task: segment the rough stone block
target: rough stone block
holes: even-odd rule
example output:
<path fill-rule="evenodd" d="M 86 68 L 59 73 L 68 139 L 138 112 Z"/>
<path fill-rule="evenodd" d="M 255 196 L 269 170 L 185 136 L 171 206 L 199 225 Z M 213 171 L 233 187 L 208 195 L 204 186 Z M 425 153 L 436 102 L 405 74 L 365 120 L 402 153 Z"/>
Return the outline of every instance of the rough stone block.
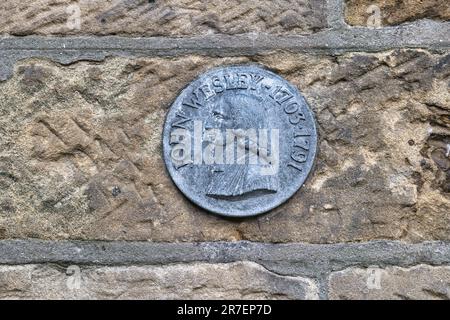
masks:
<path fill-rule="evenodd" d="M 401 1 L 393 0 L 346 0 L 345 20 L 351 25 L 360 26 L 374 26 L 374 19 L 380 18 L 381 26 L 397 25 L 403 23 L 411 22 L 422 19 L 430 19 L 440 21 L 445 21 L 450 20 L 450 8 L 448 0 L 405 0 Z"/>
<path fill-rule="evenodd" d="M 13 78 L 0 83 L 0 187 L 0 238 L 83 239 L 117 240 L 191 241 L 244 240 L 271 242 L 296 242 L 331 243 L 345 241 L 360 241 L 384 238 L 411 241 L 450 239 L 450 200 L 448 196 L 450 185 L 449 77 L 450 73 L 450 53 L 432 53 L 421 50 L 398 50 L 374 54 L 350 53 L 339 56 L 297 54 L 281 52 L 250 57 L 222 58 L 191 56 L 167 58 L 108 58 L 103 63 L 83 61 L 64 66 L 42 59 L 29 59 L 17 62 Z M 302 91 L 316 116 L 320 139 L 318 157 L 315 168 L 304 186 L 285 204 L 262 216 L 241 220 L 227 220 L 201 210 L 183 197 L 166 173 L 161 153 L 161 134 L 166 112 L 180 90 L 201 73 L 214 66 L 239 63 L 258 63 L 273 70 L 290 81 Z"/>
<path fill-rule="evenodd" d="M 222 34 L 236 34 L 254 32 L 259 32 L 279 34 L 288 33 L 311 33 L 326 27 L 326 0 L 276 0 L 245 1 L 235 0 L 227 1 L 157 0 L 153 1 L 143 0 L 81 0 L 77 1 L 65 0 L 49 0 L 29 1 L 7 0 L 0 3 L 0 33 L 15 35 L 28 35 L 32 34 L 47 35 L 114 35 L 137 36 L 189 36 L 215 33 Z"/>
<path fill-rule="evenodd" d="M 84 267 L 70 266 L 66 268 L 50 265 L 0 266 L 0 299 L 318 299 L 318 290 L 315 282 L 309 279 L 300 277 L 280 276 L 268 271 L 256 263 L 250 262 L 239 262 L 227 264 L 213 264 L 201 263 L 158 266 L 98 267 Z"/>
<path fill-rule="evenodd" d="M 450 299 L 450 267 L 437 267 L 426 265 L 421 265 L 411 268 L 389 267 L 383 269 L 373 268 L 366 269 L 354 268 L 346 269 L 332 274 L 329 281 L 330 299 L 347 299 L 358 300 L 362 299 L 391 300 L 410 300 L 414 299 L 423 300 L 446 300 Z"/>

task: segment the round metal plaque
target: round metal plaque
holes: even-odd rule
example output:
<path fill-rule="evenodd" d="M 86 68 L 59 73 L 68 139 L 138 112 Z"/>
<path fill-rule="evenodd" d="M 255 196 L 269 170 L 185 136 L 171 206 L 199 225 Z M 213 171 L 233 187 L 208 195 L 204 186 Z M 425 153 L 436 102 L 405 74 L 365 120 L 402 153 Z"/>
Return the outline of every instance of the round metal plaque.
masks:
<path fill-rule="evenodd" d="M 266 212 L 278 206 L 292 196 L 303 184 L 312 168 L 316 152 L 317 136 L 314 117 L 304 98 L 296 88 L 278 75 L 257 66 L 229 66 L 210 70 L 199 77 L 183 90 L 169 110 L 163 132 L 163 147 L 164 159 L 169 173 L 177 187 L 194 203 L 207 210 L 221 215 L 233 217 L 246 217 Z"/>

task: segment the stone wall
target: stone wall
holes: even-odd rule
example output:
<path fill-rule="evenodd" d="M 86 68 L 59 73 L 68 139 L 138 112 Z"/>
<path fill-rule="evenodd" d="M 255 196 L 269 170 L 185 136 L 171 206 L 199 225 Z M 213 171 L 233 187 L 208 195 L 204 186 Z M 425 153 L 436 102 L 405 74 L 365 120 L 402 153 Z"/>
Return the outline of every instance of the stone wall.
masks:
<path fill-rule="evenodd" d="M 269 1 L 109 0 L 49 0 L 29 1 L 7 0 L 0 3 L 0 225 L 0 298 L 249 298 L 334 299 L 450 299 L 450 6 L 446 0 L 410 0 L 401 2 L 386 0 L 285 0 Z M 288 202 L 266 214 L 248 219 L 225 219 L 202 210 L 183 197 L 168 176 L 162 159 L 161 136 L 166 112 L 181 90 L 201 73 L 217 65 L 258 64 L 276 72 L 299 88 L 316 116 L 320 145 L 315 166 L 304 186 Z"/>

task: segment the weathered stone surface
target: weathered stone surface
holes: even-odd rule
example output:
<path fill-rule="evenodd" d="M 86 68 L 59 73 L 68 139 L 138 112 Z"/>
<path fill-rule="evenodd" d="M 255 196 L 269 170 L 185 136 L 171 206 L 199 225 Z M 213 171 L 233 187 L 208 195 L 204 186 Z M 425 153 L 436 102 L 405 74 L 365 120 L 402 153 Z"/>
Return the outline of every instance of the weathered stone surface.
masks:
<path fill-rule="evenodd" d="M 450 267 L 436 267 L 425 265 L 420 265 L 412 268 L 388 267 L 383 269 L 373 268 L 366 269 L 352 268 L 333 273 L 330 277 L 329 284 L 329 299 L 350 299 L 354 300 L 383 299 L 402 299 L 409 300 L 414 299 L 425 300 L 433 300 L 437 299 L 450 300 Z"/>
<path fill-rule="evenodd" d="M 176 36 L 208 34 L 212 33 L 235 34 L 252 32 L 283 33 L 310 33 L 326 27 L 325 8 L 325 0 L 280 0 L 244 1 L 236 0 L 228 1 L 158 0 L 154 1 L 142 0 L 81 0 L 76 2 L 69 0 L 49 0 L 29 1 L 7 0 L 0 3 L 0 33 L 15 35 L 23 35 L 38 34 L 47 35 L 88 34 L 99 35 L 162 36 Z"/>
<path fill-rule="evenodd" d="M 76 266 L 63 267 L 48 265 L 0 266 L 0 299 L 318 299 L 318 290 L 314 281 L 300 277 L 279 276 L 252 262 L 239 262 L 228 264 L 213 264 L 201 263 L 158 266 L 100 267 L 92 267 L 80 268 Z"/>
<path fill-rule="evenodd" d="M 450 54 L 434 54 L 420 50 L 398 50 L 376 54 L 348 54 L 336 57 L 286 53 L 282 52 L 246 58 L 214 58 L 190 56 L 176 58 L 108 59 L 103 63 L 81 62 L 63 66 L 45 60 L 31 59 L 19 62 L 11 79 L 1 83 L 0 112 L 0 184 L 3 192 L 0 198 L 0 238 L 89 239 L 114 239 L 168 241 L 248 240 L 274 242 L 302 241 L 320 243 L 367 240 L 383 238 L 415 241 L 450 238 L 449 159 L 449 95 Z M 184 198 L 173 184 L 165 171 L 161 153 L 161 131 L 167 109 L 182 88 L 199 74 L 215 65 L 258 62 L 272 69 L 299 87 L 316 114 L 320 139 L 318 158 L 315 169 L 304 187 L 286 204 L 261 217 L 244 220 L 225 220 L 201 210 Z"/>
<path fill-rule="evenodd" d="M 346 20 L 350 25 L 367 26 L 370 17 L 375 17 L 378 13 L 378 8 L 381 19 L 381 26 L 394 25 L 421 19 L 429 19 L 445 21 L 450 19 L 450 7 L 447 0 L 406 0 L 402 1 L 392 0 L 346 0 Z"/>

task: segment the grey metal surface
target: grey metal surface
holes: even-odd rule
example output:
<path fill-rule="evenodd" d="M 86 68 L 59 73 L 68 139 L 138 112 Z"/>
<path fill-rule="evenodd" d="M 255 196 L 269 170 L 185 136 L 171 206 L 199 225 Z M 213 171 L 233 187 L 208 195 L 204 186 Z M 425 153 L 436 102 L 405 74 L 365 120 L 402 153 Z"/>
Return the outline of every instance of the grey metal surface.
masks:
<path fill-rule="evenodd" d="M 232 217 L 246 217 L 266 212 L 278 206 L 292 196 L 303 184 L 312 168 L 316 153 L 317 135 L 314 116 L 302 95 L 295 87 L 279 76 L 256 65 L 228 66 L 211 70 L 200 76 L 181 92 L 168 112 L 163 134 L 163 149 L 166 166 L 173 180 L 180 190 L 192 201 L 203 208 L 215 213 Z"/>

